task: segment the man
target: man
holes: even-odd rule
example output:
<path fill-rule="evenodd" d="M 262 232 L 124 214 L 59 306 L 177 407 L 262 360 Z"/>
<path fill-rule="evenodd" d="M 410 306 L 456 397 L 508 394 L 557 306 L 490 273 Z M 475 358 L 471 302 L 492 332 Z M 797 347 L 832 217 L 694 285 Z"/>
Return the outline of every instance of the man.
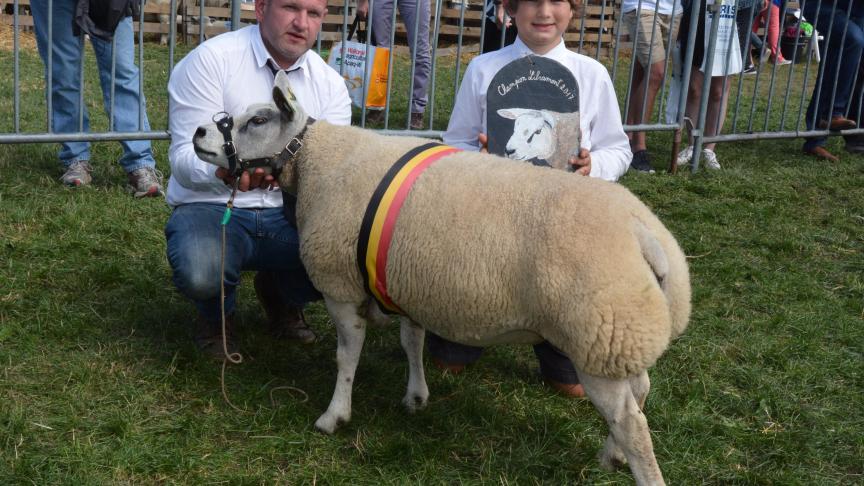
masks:
<path fill-rule="evenodd" d="M 79 84 L 84 45 L 84 36 L 80 28 L 89 33 L 97 61 L 105 111 L 113 122 L 112 131 L 127 132 L 150 129 L 146 112 L 142 113 L 139 126 L 139 110 L 143 110 L 144 103 L 139 92 L 139 71 L 134 62 L 134 38 L 131 14 L 133 1 L 129 3 L 111 20 L 111 14 L 105 14 L 107 8 L 90 11 L 94 18 L 76 12 L 77 0 L 53 0 L 51 12 L 47 1 L 32 2 L 31 7 L 39 52 L 45 66 L 45 77 L 49 77 L 48 66 L 50 52 L 51 69 L 50 78 L 51 130 L 56 133 L 89 132 L 89 118 L 86 106 L 80 103 L 80 92 L 83 87 Z M 119 162 L 127 175 L 130 191 L 135 197 L 162 196 L 161 176 L 156 170 L 149 140 L 122 141 L 123 155 Z M 60 180 L 68 186 L 77 187 L 87 185 L 92 181 L 89 141 L 63 142 L 58 156 L 65 170 Z M 114 74 L 112 79 L 112 58 Z"/>
<path fill-rule="evenodd" d="M 193 339 L 202 352 L 221 357 L 223 353 L 220 313 L 221 220 L 232 188 L 227 185 L 234 180 L 228 173 L 197 158 L 191 141 L 199 125 L 210 123 L 215 113 L 242 114 L 251 104 L 272 102 L 272 88 L 276 71 L 285 70 L 294 93 L 309 116 L 336 124 L 349 125 L 351 116 L 350 99 L 343 79 L 309 48 L 315 41 L 327 12 L 327 0 L 257 0 L 255 7 L 258 24 L 218 36 L 200 45 L 181 61 L 171 75 L 169 85 L 171 144 L 169 151 L 172 174 L 168 184 L 167 201 L 174 209 L 166 226 L 167 252 L 176 287 L 194 302 L 198 315 Z M 225 228 L 226 234 L 224 264 L 225 308 L 229 352 L 237 348 L 231 334 L 236 296 L 241 271 L 256 270 L 255 289 L 270 322 L 273 337 L 312 342 L 316 337 L 306 324 L 302 312 L 304 304 L 321 297 L 309 280 L 300 260 L 297 232 L 290 219 L 283 216 L 283 197 L 274 178 L 257 169 L 253 174 L 242 173 L 231 217 Z"/>
<path fill-rule="evenodd" d="M 841 130 L 856 128 L 856 120 L 845 117 L 849 108 L 853 90 L 853 82 L 864 52 L 864 2 L 849 0 L 809 0 L 803 4 L 803 14 L 808 21 L 812 22 L 820 35 L 825 36 L 820 42 L 823 76 L 821 83 L 817 82 L 807 110 L 806 125 L 808 130 L 819 129 Z M 826 149 L 827 137 L 822 136 L 807 139 L 803 146 L 803 152 L 819 159 L 837 162 L 838 158 Z"/>
<path fill-rule="evenodd" d="M 430 12 L 430 0 L 399 0 L 398 5 L 399 13 L 405 24 L 407 32 L 410 51 L 415 60 L 414 65 L 413 90 L 411 102 L 410 128 L 417 130 L 424 129 L 424 115 L 428 99 L 427 90 L 431 69 L 431 52 L 429 40 Z M 394 13 L 394 0 L 375 0 L 372 9 L 372 36 L 371 43 L 376 46 L 385 47 L 390 47 L 392 21 Z M 357 15 L 360 19 L 366 19 L 369 12 L 369 0 L 358 0 Z M 383 121 L 383 111 L 374 111 L 367 117 L 371 121 Z"/>
<path fill-rule="evenodd" d="M 676 42 L 682 11 L 681 0 L 624 0 L 622 5 L 623 21 L 634 44 L 636 62 L 633 71 L 633 78 L 630 87 L 630 101 L 625 123 L 632 125 L 646 123 L 650 118 L 653 111 L 655 99 L 665 77 L 667 42 Z M 645 132 L 633 132 L 630 136 L 630 143 L 633 156 L 630 167 L 642 172 L 654 173 L 646 143 Z"/>

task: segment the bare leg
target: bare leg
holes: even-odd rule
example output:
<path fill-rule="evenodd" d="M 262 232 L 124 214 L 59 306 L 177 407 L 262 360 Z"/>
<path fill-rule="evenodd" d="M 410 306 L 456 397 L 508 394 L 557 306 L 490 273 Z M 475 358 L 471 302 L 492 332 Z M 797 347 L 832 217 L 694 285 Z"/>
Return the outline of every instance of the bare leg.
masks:
<path fill-rule="evenodd" d="M 338 341 L 337 354 L 337 363 L 338 369 L 337 380 L 333 396 L 326 412 L 316 421 L 315 426 L 324 433 L 333 433 L 342 424 L 350 421 L 352 392 L 354 377 L 365 337 L 365 320 L 360 317 L 358 304 L 333 301 L 325 295 L 325 302 L 331 317 L 336 325 Z"/>
<path fill-rule="evenodd" d="M 647 421 L 638 404 L 633 392 L 630 379 L 612 379 L 592 376 L 579 371 L 579 377 L 589 398 L 607 422 L 614 443 L 610 446 L 610 439 L 607 439 L 607 447 L 611 452 L 617 450 L 616 443 L 621 449 L 629 465 L 637 485 L 660 485 L 665 484 L 655 458 Z M 610 463 L 614 463 L 616 458 L 601 458 L 601 460 L 608 459 Z"/>
<path fill-rule="evenodd" d="M 408 411 L 413 413 L 426 407 L 429 393 L 425 377 L 422 356 L 424 342 L 425 330 L 404 316 L 400 321 L 400 333 L 401 343 L 407 355 L 409 366 L 409 376 L 407 390 L 403 402 Z"/>

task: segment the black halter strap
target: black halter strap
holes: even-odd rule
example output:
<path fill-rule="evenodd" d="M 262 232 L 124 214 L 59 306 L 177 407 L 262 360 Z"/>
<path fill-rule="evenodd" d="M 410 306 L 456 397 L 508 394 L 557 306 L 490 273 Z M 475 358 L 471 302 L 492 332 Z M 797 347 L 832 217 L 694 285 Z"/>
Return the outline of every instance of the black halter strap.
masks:
<path fill-rule="evenodd" d="M 237 156 L 236 148 L 233 142 L 231 131 L 233 127 L 233 118 L 229 113 L 222 111 L 213 116 L 213 120 L 225 141 L 222 147 L 228 160 L 229 165 L 228 169 L 231 175 L 238 177 L 245 171 L 259 167 L 269 167 L 274 175 L 278 175 L 286 162 L 295 156 L 303 146 L 303 139 L 310 125 L 316 121 L 313 117 L 307 117 L 306 123 L 302 130 L 286 144 L 282 150 L 269 156 L 252 159 L 243 159 Z"/>

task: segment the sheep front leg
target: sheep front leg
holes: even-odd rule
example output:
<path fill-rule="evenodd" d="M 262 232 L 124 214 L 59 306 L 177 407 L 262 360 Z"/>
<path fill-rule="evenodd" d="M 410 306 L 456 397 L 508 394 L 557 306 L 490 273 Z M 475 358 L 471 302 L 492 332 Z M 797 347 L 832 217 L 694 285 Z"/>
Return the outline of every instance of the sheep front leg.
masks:
<path fill-rule="evenodd" d="M 337 363 L 338 369 L 337 380 L 333 396 L 326 412 L 319 417 L 315 424 L 316 428 L 327 434 L 331 434 L 342 424 L 350 421 L 352 392 L 354 378 L 365 336 L 365 320 L 361 318 L 357 304 L 333 301 L 325 296 L 325 302 L 330 315 L 336 325 L 337 333 Z"/>
<path fill-rule="evenodd" d="M 409 365 L 409 376 L 406 394 L 402 402 L 408 411 L 412 413 L 425 408 L 427 404 L 429 393 L 425 377 L 422 358 L 425 330 L 406 317 L 401 317 L 400 322 L 400 338 L 403 349 L 406 353 Z"/>
<path fill-rule="evenodd" d="M 589 398 L 607 422 L 612 440 L 606 439 L 607 452 L 615 451 L 619 446 L 628 462 L 637 485 L 661 485 L 665 484 L 653 452 L 653 447 L 647 422 L 634 394 L 630 380 L 626 379 L 619 380 L 593 376 L 580 372 L 579 378 Z M 647 393 L 647 387 L 639 389 L 644 389 Z"/>

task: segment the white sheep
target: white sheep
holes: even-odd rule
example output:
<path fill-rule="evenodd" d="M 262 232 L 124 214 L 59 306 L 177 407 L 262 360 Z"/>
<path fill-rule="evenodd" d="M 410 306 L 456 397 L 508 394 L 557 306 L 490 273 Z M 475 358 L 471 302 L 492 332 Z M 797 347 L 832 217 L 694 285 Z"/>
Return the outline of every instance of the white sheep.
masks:
<path fill-rule="evenodd" d="M 547 110 L 542 110 L 518 108 L 497 109 L 497 114 L 504 118 L 514 120 L 514 130 L 505 147 L 505 157 L 516 160 L 525 160 L 538 159 L 547 161 L 552 168 L 563 169 L 570 169 L 569 159 L 571 154 L 578 153 L 581 138 L 580 119 L 579 113 L 560 113 Z"/>
<path fill-rule="evenodd" d="M 534 343 L 545 339 L 566 352 L 576 368 L 587 395 L 611 428 L 600 461 L 607 468 L 628 461 L 638 485 L 664 483 L 655 458 L 647 422 L 641 410 L 650 386 L 647 370 L 686 327 L 690 311 L 690 287 L 686 260 L 672 235 L 648 208 L 623 187 L 596 179 L 572 176 L 481 153 L 465 151 L 442 157 L 421 174 L 408 194 L 398 216 L 387 255 L 386 278 L 390 297 L 410 318 L 401 318 L 401 341 L 409 360 L 409 381 L 403 402 L 411 412 L 425 406 L 429 397 L 422 364 L 424 327 L 455 342 L 483 346 L 499 343 Z M 328 409 L 316 422 L 316 427 L 328 434 L 350 419 L 352 385 L 365 334 L 365 324 L 370 302 L 358 266 L 358 235 L 371 195 L 397 158 L 429 140 L 383 136 L 367 130 L 318 122 L 307 125 L 299 154 L 285 159 L 279 185 L 297 195 L 297 219 L 302 259 L 312 281 L 322 294 L 338 333 L 336 388 Z M 249 159 L 274 156 L 306 126 L 306 117 L 280 72 L 274 88 L 274 105 L 257 105 L 235 120 L 232 133 L 240 158 Z M 212 124 L 200 127 L 193 140 L 201 159 L 227 168 L 222 136 Z"/>

